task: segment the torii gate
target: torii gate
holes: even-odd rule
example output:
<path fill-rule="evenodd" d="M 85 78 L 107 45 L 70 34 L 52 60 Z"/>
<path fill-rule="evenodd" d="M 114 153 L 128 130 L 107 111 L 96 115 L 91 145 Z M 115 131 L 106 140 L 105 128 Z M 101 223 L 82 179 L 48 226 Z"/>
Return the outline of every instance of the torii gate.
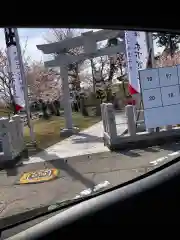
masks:
<path fill-rule="evenodd" d="M 68 136 L 73 134 L 75 130 L 73 127 L 72 115 L 72 111 L 70 99 L 70 95 L 68 79 L 68 73 L 67 66 L 70 64 L 88 59 L 106 55 L 110 56 L 111 55 L 119 53 L 123 53 L 126 54 L 125 43 L 124 41 L 120 42 L 117 46 L 108 47 L 99 49 L 97 49 L 97 42 L 113 38 L 120 38 L 124 40 L 124 31 L 106 30 L 101 30 L 96 32 L 91 31 L 83 33 L 81 36 L 76 37 L 49 44 L 37 45 L 37 48 L 45 54 L 53 54 L 58 53 L 58 56 L 53 60 L 48 61 L 44 62 L 45 67 L 56 67 L 60 66 L 60 73 L 62 78 L 63 96 L 64 114 L 65 116 L 66 128 L 61 131 L 61 134 L 66 134 L 64 135 Z M 80 46 L 84 47 L 84 53 L 74 56 L 66 54 L 69 49 L 75 48 Z"/>

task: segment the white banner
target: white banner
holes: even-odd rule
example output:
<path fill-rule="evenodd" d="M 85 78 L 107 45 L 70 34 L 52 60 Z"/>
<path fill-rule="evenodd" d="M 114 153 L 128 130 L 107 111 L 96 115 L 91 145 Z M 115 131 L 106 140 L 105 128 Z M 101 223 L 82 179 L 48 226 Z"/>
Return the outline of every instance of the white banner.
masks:
<path fill-rule="evenodd" d="M 22 78 L 20 68 L 20 63 L 19 59 L 16 45 L 16 41 L 13 28 L 5 28 L 5 35 L 7 48 L 7 52 L 8 58 L 9 68 L 12 84 L 13 95 L 16 107 L 16 111 L 18 111 L 25 107 L 24 92 Z"/>
<path fill-rule="evenodd" d="M 139 78 L 138 70 L 143 69 L 147 68 L 146 67 L 148 56 L 148 51 L 146 38 L 146 34 L 145 32 L 131 31 L 125 31 L 125 38 L 127 57 L 127 62 L 129 79 L 129 83 L 130 87 L 129 89 L 131 94 L 133 94 L 140 93 L 140 89 Z"/>

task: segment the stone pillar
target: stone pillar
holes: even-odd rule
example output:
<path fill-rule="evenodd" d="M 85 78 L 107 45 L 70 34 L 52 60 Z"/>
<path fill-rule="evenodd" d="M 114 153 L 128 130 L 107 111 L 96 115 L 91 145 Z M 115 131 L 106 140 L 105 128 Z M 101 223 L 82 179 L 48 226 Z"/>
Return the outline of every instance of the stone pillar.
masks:
<path fill-rule="evenodd" d="M 65 122 L 66 129 L 71 129 L 73 128 L 72 115 L 72 110 L 70 98 L 69 84 L 68 79 L 68 71 L 66 66 L 61 66 L 60 68 L 60 72 L 62 79 L 63 98 L 63 100 L 64 112 L 65 120 L 66 124 Z"/>
<path fill-rule="evenodd" d="M 103 103 L 101 105 L 101 113 L 103 125 L 103 129 L 105 133 L 106 131 L 106 120 L 105 109 L 105 105 L 107 104 Z"/>
<path fill-rule="evenodd" d="M 13 148 L 11 140 L 11 135 L 9 131 L 9 119 L 7 118 L 1 118 L 0 121 L 0 132 L 2 144 L 2 149 L 4 154 L 3 159 L 8 160 L 12 160 L 13 158 Z"/>
<path fill-rule="evenodd" d="M 166 128 L 165 129 L 168 131 L 168 130 L 172 130 L 172 125 L 168 125 L 164 127 Z"/>
<path fill-rule="evenodd" d="M 81 34 L 83 35 L 81 36 L 84 36 L 83 41 L 84 48 L 84 52 L 87 54 L 91 54 L 91 53 L 96 51 L 97 47 L 96 41 L 93 37 L 92 39 L 93 31 L 89 31 Z"/>
<path fill-rule="evenodd" d="M 19 115 L 15 115 L 11 118 L 15 121 L 16 134 L 18 143 L 16 147 L 17 147 L 19 153 L 23 151 L 25 148 L 25 146 L 23 134 L 23 124 Z"/>
<path fill-rule="evenodd" d="M 65 129 L 63 129 L 60 131 L 60 135 L 63 137 L 68 137 L 75 133 L 76 133 L 80 130 L 78 128 L 74 127 L 73 128 L 72 112 L 72 108 L 70 98 L 69 84 L 68 79 L 68 71 L 66 66 L 64 65 L 63 65 L 60 67 L 62 80 L 63 98 L 64 115 L 65 117 Z"/>
<path fill-rule="evenodd" d="M 10 120 L 9 121 L 9 132 L 11 136 L 12 150 L 13 154 L 13 158 L 17 156 L 18 154 L 18 150 L 19 146 L 18 145 L 17 130 L 15 125 L 15 121 L 12 119 Z"/>
<path fill-rule="evenodd" d="M 106 118 L 107 116 L 108 129 L 108 133 L 112 142 L 117 138 L 117 131 L 115 117 L 114 111 L 113 104 L 109 103 L 105 105 L 106 113 L 107 113 Z"/>
<path fill-rule="evenodd" d="M 128 132 L 130 136 L 135 136 L 136 134 L 136 123 L 134 117 L 134 109 L 135 107 L 131 105 L 127 105 L 125 108 L 126 116 L 127 116 Z"/>

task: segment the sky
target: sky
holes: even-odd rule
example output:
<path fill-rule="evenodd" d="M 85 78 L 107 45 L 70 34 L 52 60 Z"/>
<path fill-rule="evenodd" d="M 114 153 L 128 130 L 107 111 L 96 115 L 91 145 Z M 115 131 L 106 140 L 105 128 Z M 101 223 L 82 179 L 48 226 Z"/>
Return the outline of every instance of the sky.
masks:
<path fill-rule="evenodd" d="M 18 29 L 19 36 L 22 49 L 23 49 L 27 40 L 27 43 L 26 56 L 30 56 L 32 60 L 39 61 L 43 59 L 43 56 L 41 52 L 36 47 L 37 44 L 45 43 L 44 36 L 44 35 L 48 33 L 49 29 L 43 29 L 24 28 L 20 28 L 22 29 Z M 0 31 L 0 49 L 5 49 L 6 45 L 5 47 L 4 29 L 1 28 Z"/>
<path fill-rule="evenodd" d="M 48 59 L 48 56 L 43 55 L 41 51 L 36 48 L 36 45 L 46 43 L 46 38 L 50 37 L 51 33 L 51 30 L 47 28 L 19 28 L 18 31 L 20 39 L 20 41 L 22 49 L 23 49 L 27 41 L 27 46 L 26 51 L 25 53 L 26 57 L 30 57 L 32 61 L 43 61 Z M 5 49 L 4 31 L 1 27 L 0 32 L 0 49 Z M 162 49 L 158 48 L 157 47 L 155 43 L 154 46 L 155 53 L 160 52 L 161 52 Z M 86 31 L 88 31 L 87 28 Z"/>

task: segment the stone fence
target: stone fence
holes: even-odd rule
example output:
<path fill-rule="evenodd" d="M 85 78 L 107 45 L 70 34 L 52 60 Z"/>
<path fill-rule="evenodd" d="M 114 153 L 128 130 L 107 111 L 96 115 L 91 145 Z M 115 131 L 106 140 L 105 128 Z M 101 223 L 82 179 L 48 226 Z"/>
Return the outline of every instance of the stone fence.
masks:
<path fill-rule="evenodd" d="M 2 161 L 12 160 L 16 158 L 18 156 L 25 150 L 25 146 L 23 134 L 23 123 L 20 116 L 18 115 L 14 115 L 11 119 L 5 118 L 1 118 L 0 121 L 0 137 L 1 145 L 0 160 Z"/>
<path fill-rule="evenodd" d="M 107 139 L 107 143 L 108 141 L 109 145 L 114 145 L 117 139 L 117 130 L 116 126 L 115 115 L 114 111 L 113 104 L 109 103 L 102 103 L 101 106 L 101 113 L 103 125 L 104 131 L 104 140 Z"/>
<path fill-rule="evenodd" d="M 180 127 L 166 126 L 161 128 L 153 129 L 146 129 L 144 120 L 139 121 L 137 117 L 138 112 L 135 106 L 129 105 L 125 106 L 126 120 L 126 124 L 127 128 L 124 132 L 119 134 L 117 130 L 116 118 L 115 117 L 115 112 L 111 103 L 102 103 L 101 106 L 101 110 L 103 125 L 104 132 L 103 133 L 104 140 L 104 144 L 112 150 L 138 148 L 147 147 L 177 140 L 180 141 Z"/>

